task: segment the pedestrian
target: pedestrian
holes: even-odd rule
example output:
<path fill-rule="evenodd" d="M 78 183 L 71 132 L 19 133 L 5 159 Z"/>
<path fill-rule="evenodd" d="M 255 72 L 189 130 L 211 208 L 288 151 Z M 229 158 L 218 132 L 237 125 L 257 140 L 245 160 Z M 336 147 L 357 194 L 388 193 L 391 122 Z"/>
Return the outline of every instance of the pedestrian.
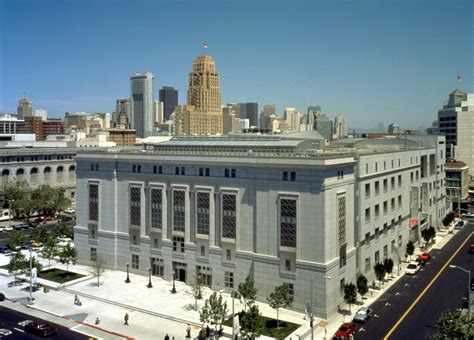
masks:
<path fill-rule="evenodd" d="M 166 334 L 164 340 L 170 340 L 170 338 L 168 334 Z"/>
<path fill-rule="evenodd" d="M 206 337 L 209 337 L 210 335 L 210 328 L 208 324 L 206 327 Z"/>
<path fill-rule="evenodd" d="M 128 313 L 125 313 L 124 320 L 124 324 L 126 325 L 130 325 L 128 323 L 129 317 Z"/>
<path fill-rule="evenodd" d="M 95 321 L 95 325 L 99 325 L 100 324 L 100 320 L 98 316 Z"/>
<path fill-rule="evenodd" d="M 190 335 L 191 329 L 190 323 L 189 325 L 188 323 L 186 330 L 186 338 L 191 338 L 191 333 Z"/>

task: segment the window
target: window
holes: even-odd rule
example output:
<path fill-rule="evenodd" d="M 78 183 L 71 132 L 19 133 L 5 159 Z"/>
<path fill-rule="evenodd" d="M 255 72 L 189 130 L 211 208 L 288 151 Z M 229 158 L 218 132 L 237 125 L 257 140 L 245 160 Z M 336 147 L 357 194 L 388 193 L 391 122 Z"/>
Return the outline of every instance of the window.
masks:
<path fill-rule="evenodd" d="M 342 294 L 344 294 L 345 280 L 344 278 L 340 280 L 340 294 L 344 295 Z"/>
<path fill-rule="evenodd" d="M 64 170 L 62 166 L 59 166 L 57 169 L 57 182 L 63 182 L 64 178 Z M 17 172 L 17 176 L 18 178 L 18 174 Z"/>
<path fill-rule="evenodd" d="M 384 201 L 383 204 L 383 213 L 385 216 L 388 212 L 388 201 Z"/>
<path fill-rule="evenodd" d="M 70 166 L 69 169 L 68 178 L 69 176 L 69 181 L 74 181 L 76 179 L 75 170 L 75 166 Z"/>
<path fill-rule="evenodd" d="M 293 171 L 291 173 L 291 179 L 290 177 L 291 181 L 295 181 L 296 179 L 296 173 L 297 172 Z"/>
<path fill-rule="evenodd" d="M 130 224 L 133 225 L 140 226 L 141 224 L 141 188 L 139 187 L 130 187 Z"/>
<path fill-rule="evenodd" d="M 395 188 L 395 177 L 391 177 L 391 190 L 394 190 Z"/>
<path fill-rule="evenodd" d="M 139 255 L 132 254 L 132 268 L 135 269 L 139 269 Z"/>
<path fill-rule="evenodd" d="M 288 247 L 296 247 L 296 237 L 297 217 L 297 213 L 296 200 L 292 199 L 281 199 L 280 202 L 280 245 Z"/>
<path fill-rule="evenodd" d="M 391 198 L 391 209 L 392 211 L 395 210 L 395 198 Z"/>
<path fill-rule="evenodd" d="M 365 164 L 365 173 L 368 174 L 369 172 L 369 165 L 367 164 Z"/>
<path fill-rule="evenodd" d="M 153 173 L 155 174 L 159 173 L 157 174 L 162 174 L 162 166 L 158 166 L 154 165 L 153 168 Z"/>
<path fill-rule="evenodd" d="M 98 207 L 99 197 L 98 184 L 89 184 L 89 220 L 94 221 L 98 221 Z"/>
<path fill-rule="evenodd" d="M 399 195 L 398 198 L 398 208 L 400 209 L 402 205 L 402 195 Z"/>
<path fill-rule="evenodd" d="M 205 247 L 206 246 L 202 245 L 201 244 L 200 251 L 201 256 L 205 256 L 206 254 Z"/>
<path fill-rule="evenodd" d="M 398 175 L 398 186 L 399 188 L 402 187 L 402 175 Z"/>
<path fill-rule="evenodd" d="M 227 249 L 226 252 L 226 260 L 231 261 L 232 259 L 232 251 L 229 249 Z"/>
<path fill-rule="evenodd" d="M 153 238 L 154 244 L 153 243 L 154 247 L 154 248 L 158 248 L 159 246 L 158 239 L 157 238 Z"/>
<path fill-rule="evenodd" d="M 231 169 L 231 177 L 234 178 L 236 177 L 236 169 Z"/>
<path fill-rule="evenodd" d="M 374 235 L 376 240 L 380 239 L 379 238 L 379 233 L 380 235 L 379 230 L 379 228 L 375 228 Z"/>
<path fill-rule="evenodd" d="M 365 243 L 368 247 L 370 244 L 370 233 L 366 233 L 365 236 Z"/>
<path fill-rule="evenodd" d="M 383 248 L 383 254 L 385 260 L 388 256 L 388 247 L 386 244 Z"/>
<path fill-rule="evenodd" d="M 384 170 L 386 170 L 386 161 L 384 161 L 383 165 L 384 163 Z"/>
<path fill-rule="evenodd" d="M 185 252 L 184 241 L 184 237 L 181 237 L 173 236 L 172 241 L 173 239 L 173 251 L 175 252 L 179 252 L 183 253 Z"/>
<path fill-rule="evenodd" d="M 175 167 L 175 174 L 178 175 L 179 175 L 180 171 L 180 168 L 179 167 Z"/>
<path fill-rule="evenodd" d="M 132 165 L 132 172 L 135 173 L 140 173 L 141 171 L 141 165 L 134 165 L 136 164 Z"/>
<path fill-rule="evenodd" d="M 338 195 L 337 200 L 337 208 L 338 228 L 338 235 L 339 245 L 341 246 L 346 243 L 346 196 L 341 194 L 342 195 Z"/>
<path fill-rule="evenodd" d="M 137 235 L 132 235 L 132 243 L 133 245 L 137 245 L 138 243 L 137 239 Z"/>
<path fill-rule="evenodd" d="M 379 181 L 376 181 L 375 184 L 375 195 L 379 195 L 380 190 L 379 189 Z"/>
<path fill-rule="evenodd" d="M 365 198 L 369 198 L 370 196 L 370 183 L 366 183 L 368 184 L 365 184 Z"/>
<path fill-rule="evenodd" d="M 180 190 L 177 190 L 173 191 L 173 230 L 178 231 L 184 232 L 185 230 L 185 191 Z"/>
<path fill-rule="evenodd" d="M 366 257 L 368 258 L 365 258 L 365 272 L 367 272 L 371 270 L 370 257 Z"/>
<path fill-rule="evenodd" d="M 342 268 L 346 266 L 347 257 L 346 250 L 346 244 L 345 244 L 340 247 L 340 268 Z"/>
<path fill-rule="evenodd" d="M 289 296 L 292 296 L 290 297 L 294 298 L 294 284 L 290 283 L 284 283 L 284 285 L 288 288 L 288 292 Z"/>
<path fill-rule="evenodd" d="M 210 287 L 212 286 L 212 268 L 206 267 L 197 266 L 197 273 L 198 279 L 202 285 L 204 285 Z"/>
<path fill-rule="evenodd" d="M 288 181 L 288 171 L 283 171 L 283 173 L 282 177 L 283 181 Z"/>
<path fill-rule="evenodd" d="M 205 176 L 208 177 L 210 176 L 210 168 L 205 168 Z"/>
<path fill-rule="evenodd" d="M 31 183 L 34 184 L 36 184 L 38 179 L 38 169 L 36 168 L 32 168 L 31 171 L 30 175 L 31 179 Z"/>
<path fill-rule="evenodd" d="M 199 168 L 199 176 L 204 176 L 204 168 Z"/>
<path fill-rule="evenodd" d="M 49 183 L 51 179 L 51 169 L 50 167 L 46 167 L 44 170 L 44 181 L 45 183 Z"/>
<path fill-rule="evenodd" d="M 160 189 L 151 189 L 151 227 L 161 229 L 162 227 L 162 190 Z"/>
<path fill-rule="evenodd" d="M 383 189 L 384 193 L 387 192 L 388 188 L 388 181 L 389 180 L 385 179 L 383 181 Z"/>
<path fill-rule="evenodd" d="M 155 258 L 151 258 L 151 263 L 152 275 L 162 277 L 164 276 L 164 263 L 163 259 Z"/>
<path fill-rule="evenodd" d="M 379 263 L 380 262 L 380 258 L 379 251 L 376 251 L 375 254 L 375 263 Z"/>
<path fill-rule="evenodd" d="M 90 248 L 90 261 L 95 262 L 97 261 L 97 248 Z"/>
<path fill-rule="evenodd" d="M 291 271 L 291 260 L 289 259 L 285 259 L 285 270 L 287 271 Z"/>
<path fill-rule="evenodd" d="M 236 239 L 236 195 L 230 194 L 222 194 L 222 215 L 223 237 L 227 238 Z"/>
<path fill-rule="evenodd" d="M 344 173 L 343 175 L 343 170 L 339 170 L 338 172 L 337 170 L 337 178 L 339 179 L 343 179 Z"/>
<path fill-rule="evenodd" d="M 391 253 L 394 253 L 396 249 L 395 248 L 395 240 L 392 240 L 391 243 Z"/>
<path fill-rule="evenodd" d="M 225 287 L 232 288 L 234 288 L 234 273 L 232 272 L 227 272 L 226 270 L 225 275 Z"/>
<path fill-rule="evenodd" d="M 414 176 L 412 171 L 410 174 L 410 182 L 413 183 L 414 181 Z"/>
<path fill-rule="evenodd" d="M 375 212 L 374 216 L 375 214 L 375 219 L 378 219 L 380 215 L 380 213 L 379 209 L 380 211 L 379 206 L 378 204 L 376 205 L 375 206 Z"/>
<path fill-rule="evenodd" d="M 181 175 L 185 175 L 185 167 L 181 167 Z"/>
<path fill-rule="evenodd" d="M 370 223 L 370 208 L 366 208 L 365 211 L 365 223 Z"/>
<path fill-rule="evenodd" d="M 210 215 L 210 194 L 206 192 L 198 192 L 197 195 L 197 233 L 204 235 L 209 235 Z"/>

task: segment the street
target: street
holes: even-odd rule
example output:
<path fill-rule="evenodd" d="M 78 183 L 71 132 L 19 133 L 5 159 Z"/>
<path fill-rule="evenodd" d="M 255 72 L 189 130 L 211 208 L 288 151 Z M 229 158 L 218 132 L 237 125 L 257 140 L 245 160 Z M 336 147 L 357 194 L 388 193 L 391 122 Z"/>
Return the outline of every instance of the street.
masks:
<path fill-rule="evenodd" d="M 21 313 L 8 308 L 2 307 L 0 305 L 0 313 L 1 317 L 0 324 L 0 329 L 7 329 L 13 333 L 2 338 L 9 339 L 38 339 L 39 337 L 35 335 L 24 332 L 23 327 L 18 325 L 18 323 L 27 320 L 40 321 L 43 319 L 39 319 L 26 314 Z M 86 339 L 91 338 L 84 335 L 72 331 L 65 327 L 55 324 L 49 323 L 58 329 L 57 334 L 47 338 L 56 339 Z"/>
<path fill-rule="evenodd" d="M 21 229 L 25 236 L 25 241 L 29 241 L 29 235 L 31 231 L 37 228 L 44 228 L 49 231 L 50 230 L 54 228 L 58 223 L 57 221 L 49 221 L 51 222 L 46 222 L 46 224 L 42 226 L 32 227 L 25 229 Z M 0 246 L 5 245 L 9 237 L 9 232 L 0 232 Z M 17 224 L 15 223 L 19 223 L 22 221 L 13 221 L 12 220 L 11 225 Z M 67 225 L 71 225 L 71 221 L 67 221 L 69 222 L 62 223 Z M 6 225 L 9 223 L 7 222 L 1 222 L 0 226 L 1 225 Z"/>
<path fill-rule="evenodd" d="M 468 275 L 460 270 L 451 268 L 447 264 L 459 266 L 468 270 L 473 270 L 473 255 L 467 253 L 468 243 L 474 243 L 472 220 L 449 241 L 442 250 L 435 250 L 431 252 L 432 258 L 416 275 L 411 276 L 407 275 L 403 277 L 388 290 L 371 306 L 374 310 L 375 316 L 365 324 L 360 326 L 357 335 L 357 339 L 429 339 L 432 334 L 436 332 L 436 322 L 442 311 L 448 309 L 452 310 L 463 307 L 466 303 L 468 284 Z"/>

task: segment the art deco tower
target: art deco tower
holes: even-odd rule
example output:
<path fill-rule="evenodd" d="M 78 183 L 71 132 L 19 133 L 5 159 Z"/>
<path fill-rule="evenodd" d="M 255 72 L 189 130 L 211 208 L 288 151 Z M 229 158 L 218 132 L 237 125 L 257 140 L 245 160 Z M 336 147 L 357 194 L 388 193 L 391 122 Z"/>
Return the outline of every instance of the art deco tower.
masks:
<path fill-rule="evenodd" d="M 187 93 L 187 105 L 177 107 L 175 114 L 175 120 L 176 134 L 197 135 L 214 135 L 223 133 L 222 124 L 221 98 L 220 91 L 220 82 L 219 75 L 216 71 L 214 59 L 207 55 L 200 55 L 194 60 L 192 70 L 189 74 L 189 87 Z"/>

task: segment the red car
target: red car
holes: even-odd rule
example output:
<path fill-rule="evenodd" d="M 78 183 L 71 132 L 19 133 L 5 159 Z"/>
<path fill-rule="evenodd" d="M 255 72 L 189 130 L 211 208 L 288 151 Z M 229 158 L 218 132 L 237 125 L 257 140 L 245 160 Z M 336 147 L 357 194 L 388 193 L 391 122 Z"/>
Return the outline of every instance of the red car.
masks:
<path fill-rule="evenodd" d="M 42 321 L 38 321 L 36 322 L 31 322 L 25 325 L 25 330 L 30 333 L 34 334 L 41 337 L 46 337 L 54 335 L 57 333 L 57 328 L 46 322 Z"/>
<path fill-rule="evenodd" d="M 474 244 L 470 244 L 468 249 L 468 253 L 470 254 L 474 254 Z"/>
<path fill-rule="evenodd" d="M 427 252 L 425 252 L 423 253 L 418 255 L 418 258 L 420 258 L 426 261 L 430 260 L 431 259 L 431 255 Z"/>
<path fill-rule="evenodd" d="M 343 323 L 339 328 L 335 334 L 334 337 L 336 339 L 347 339 L 352 336 L 353 337 L 355 333 L 356 329 L 356 325 L 351 323 Z"/>

